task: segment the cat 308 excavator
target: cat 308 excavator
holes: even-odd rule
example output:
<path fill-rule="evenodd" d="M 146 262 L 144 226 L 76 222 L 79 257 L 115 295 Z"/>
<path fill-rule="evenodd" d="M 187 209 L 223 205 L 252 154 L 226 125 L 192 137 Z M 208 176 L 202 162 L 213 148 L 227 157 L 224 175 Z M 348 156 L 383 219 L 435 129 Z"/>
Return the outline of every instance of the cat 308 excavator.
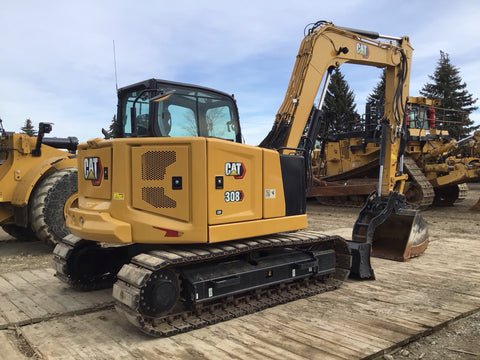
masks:
<path fill-rule="evenodd" d="M 407 213 L 397 192 L 407 176 L 400 174 L 398 145 L 401 138 L 401 124 L 412 49 L 408 38 L 388 38 L 393 44 L 374 40 L 379 34 L 337 27 L 330 23 L 318 22 L 311 27 L 301 44 L 286 95 L 269 134 L 259 146 L 243 145 L 235 100 L 225 93 L 203 87 L 152 79 L 119 89 L 117 127 L 114 139 L 94 139 L 79 145 L 79 199 L 68 211 L 67 224 L 72 232 L 55 248 L 53 261 L 59 278 L 77 288 L 88 290 L 112 285 L 116 308 L 141 330 L 153 336 L 168 336 L 338 287 L 351 271 L 362 277 L 374 277 L 370 262 L 370 247 L 387 245 L 398 250 L 414 242 L 426 242 L 427 233 L 419 212 Z M 332 70 L 346 62 L 387 68 L 387 91 L 397 95 L 385 114 L 385 163 L 382 190 L 369 204 L 371 222 L 363 216 L 358 219 L 353 241 L 306 230 L 306 192 L 310 178 L 309 163 L 314 142 L 319 131 L 320 106 L 312 108 L 323 77 L 327 73 L 325 85 Z M 383 223 L 390 223 L 391 233 L 380 230 L 378 239 L 374 227 L 382 228 Z"/>

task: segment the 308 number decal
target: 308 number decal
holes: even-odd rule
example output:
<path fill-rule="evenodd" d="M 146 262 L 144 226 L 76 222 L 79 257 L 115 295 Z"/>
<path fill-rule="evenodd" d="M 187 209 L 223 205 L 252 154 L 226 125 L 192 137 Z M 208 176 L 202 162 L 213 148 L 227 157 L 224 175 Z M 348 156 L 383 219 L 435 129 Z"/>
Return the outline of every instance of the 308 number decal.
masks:
<path fill-rule="evenodd" d="M 243 191 L 239 190 L 235 191 L 226 191 L 224 195 L 225 195 L 225 202 L 239 202 L 243 200 L 244 196 L 244 195 Z"/>

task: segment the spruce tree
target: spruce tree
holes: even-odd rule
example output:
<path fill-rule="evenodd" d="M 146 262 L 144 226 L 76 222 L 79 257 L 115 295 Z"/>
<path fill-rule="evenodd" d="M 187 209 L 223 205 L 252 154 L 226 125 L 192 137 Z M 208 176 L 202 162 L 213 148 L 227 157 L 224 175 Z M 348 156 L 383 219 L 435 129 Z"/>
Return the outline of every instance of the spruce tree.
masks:
<path fill-rule="evenodd" d="M 110 125 L 109 128 L 108 132 L 111 137 L 114 137 L 116 133 L 116 115 L 113 115 L 113 117 Z"/>
<path fill-rule="evenodd" d="M 458 68 L 452 64 L 447 53 L 440 51 L 440 57 L 437 66 L 433 75 L 428 76 L 434 82 L 425 84 L 420 93 L 422 95 L 432 99 L 441 99 L 441 108 L 460 110 L 469 114 L 479 108 L 474 105 L 478 99 L 474 98 L 466 89 L 466 83 L 462 81 Z M 480 128 L 480 125 L 473 126 L 474 121 L 459 113 L 449 113 L 448 121 L 453 121 L 453 123 L 444 123 L 443 128 L 449 131 L 450 135 L 457 139 L 463 138 L 476 129 Z"/>
<path fill-rule="evenodd" d="M 31 120 L 28 117 L 25 122 L 23 127 L 21 127 L 21 132 L 30 136 L 36 136 L 37 134 L 37 132 L 34 127 Z"/>
<path fill-rule="evenodd" d="M 386 77 L 386 69 L 384 69 L 381 76 L 379 81 L 373 90 L 374 91 L 370 94 L 369 94 L 366 100 L 367 103 L 372 103 L 383 108 L 384 107 L 385 99 Z"/>
<path fill-rule="evenodd" d="M 354 102 L 355 98 L 353 91 L 349 87 L 339 69 L 337 68 L 332 75 L 330 80 L 322 110 L 326 112 L 331 112 L 335 114 L 336 118 L 331 125 L 331 129 L 335 132 L 343 132 L 351 130 L 354 123 L 354 119 L 358 116 L 356 113 L 356 106 Z"/>

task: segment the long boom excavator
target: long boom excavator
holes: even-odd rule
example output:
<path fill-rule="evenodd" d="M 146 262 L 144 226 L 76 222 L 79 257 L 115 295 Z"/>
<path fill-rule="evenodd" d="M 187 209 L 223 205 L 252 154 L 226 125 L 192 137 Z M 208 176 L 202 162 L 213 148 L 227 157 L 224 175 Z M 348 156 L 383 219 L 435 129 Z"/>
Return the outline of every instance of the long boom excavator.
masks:
<path fill-rule="evenodd" d="M 119 89 L 117 127 L 114 139 L 94 139 L 78 146 L 79 176 L 79 198 L 68 211 L 67 224 L 72 232 L 54 250 L 54 264 L 59 278 L 77 288 L 89 290 L 112 285 L 117 310 L 143 331 L 154 336 L 168 336 L 257 311 L 270 306 L 337 288 L 348 275 L 352 265 L 351 247 L 355 251 L 354 262 L 365 264 L 352 272 L 359 274 L 366 270 L 373 276 L 369 262 L 371 239 L 366 237 L 348 244 L 344 239 L 306 230 L 306 195 L 312 146 L 318 133 L 320 110 L 310 111 L 324 74 L 345 62 L 390 67 L 388 91 L 401 90 L 411 49 L 407 38 L 399 39 L 401 46 L 377 43 L 358 31 L 353 32 L 322 22 L 312 27 L 302 42 L 288 90 L 271 132 L 260 146 L 243 145 L 236 104 L 233 97 L 218 91 L 198 86 L 152 79 Z M 393 147 L 385 145 L 385 154 L 390 159 Z M 387 172 L 393 169 L 388 160 Z"/>

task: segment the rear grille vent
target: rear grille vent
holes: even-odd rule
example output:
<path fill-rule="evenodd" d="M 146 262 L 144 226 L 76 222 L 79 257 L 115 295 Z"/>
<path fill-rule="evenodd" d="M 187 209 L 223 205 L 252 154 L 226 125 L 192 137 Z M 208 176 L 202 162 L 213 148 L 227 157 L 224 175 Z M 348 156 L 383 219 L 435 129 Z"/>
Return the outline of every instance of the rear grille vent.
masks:
<path fill-rule="evenodd" d="M 142 187 L 142 198 L 144 201 L 157 208 L 176 208 L 176 201 L 173 199 L 165 195 L 163 187 Z"/>
<path fill-rule="evenodd" d="M 166 168 L 170 165 L 176 162 L 176 151 L 149 151 L 142 154 L 142 180 L 164 180 L 166 172 Z"/>

